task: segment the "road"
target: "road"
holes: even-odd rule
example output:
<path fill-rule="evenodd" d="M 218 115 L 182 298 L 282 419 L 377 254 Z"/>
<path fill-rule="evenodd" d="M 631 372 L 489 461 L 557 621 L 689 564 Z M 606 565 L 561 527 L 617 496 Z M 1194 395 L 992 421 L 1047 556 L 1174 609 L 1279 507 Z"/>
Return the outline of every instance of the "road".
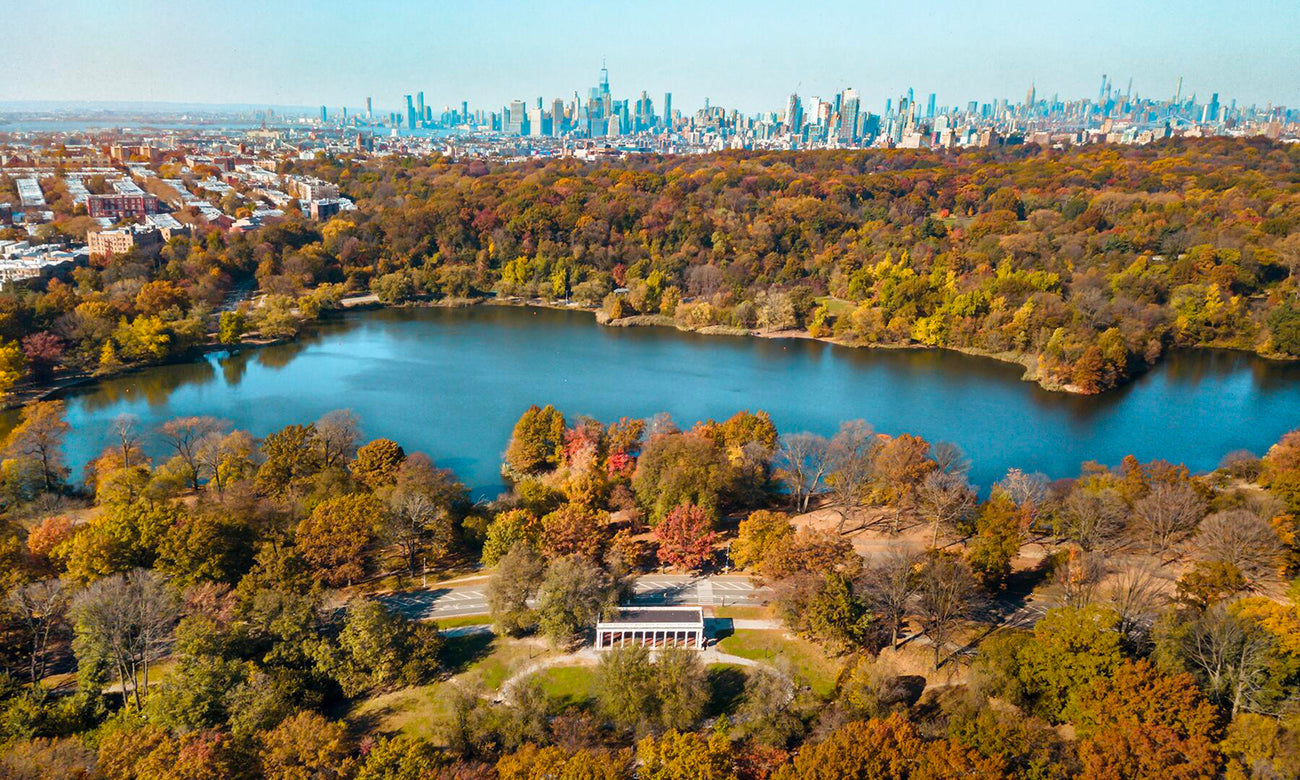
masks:
<path fill-rule="evenodd" d="M 635 581 L 631 604 L 645 606 L 695 605 L 708 607 L 751 606 L 765 603 L 772 593 L 769 587 L 756 588 L 747 576 L 727 575 L 700 577 L 681 575 L 654 574 L 641 577 Z M 487 580 L 471 584 L 453 585 L 396 593 L 380 597 L 386 604 L 409 619 L 440 619 L 487 614 Z"/>

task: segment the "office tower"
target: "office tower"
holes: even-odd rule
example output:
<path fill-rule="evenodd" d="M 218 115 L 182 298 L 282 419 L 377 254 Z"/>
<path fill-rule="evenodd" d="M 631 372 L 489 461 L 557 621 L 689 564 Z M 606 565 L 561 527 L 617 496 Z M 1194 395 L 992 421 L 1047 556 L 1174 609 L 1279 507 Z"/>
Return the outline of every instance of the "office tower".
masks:
<path fill-rule="evenodd" d="M 557 136 L 563 134 L 567 129 L 566 113 L 563 99 L 557 98 L 552 101 L 551 118 L 551 124 L 552 134 Z"/>
<path fill-rule="evenodd" d="M 326 108 L 323 104 L 320 108 L 320 124 L 326 124 L 327 120 L 327 112 Z"/>
<path fill-rule="evenodd" d="M 468 101 L 462 101 L 461 106 L 461 121 L 464 123 L 469 123 Z"/>
<path fill-rule="evenodd" d="M 930 119 L 934 119 L 936 112 L 936 93 L 929 93 L 927 104 L 927 111 L 926 116 Z"/>
<path fill-rule="evenodd" d="M 839 139 L 843 142 L 850 143 L 857 140 L 857 135 L 859 107 L 859 99 L 854 89 L 848 87 L 841 95 L 840 104 L 841 108 L 840 113 Z"/>
<path fill-rule="evenodd" d="M 416 119 L 415 108 L 413 104 L 411 95 L 408 94 L 403 97 L 405 97 L 408 129 L 414 129 L 416 124 Z"/>
<path fill-rule="evenodd" d="M 1213 122 L 1219 120 L 1219 98 L 1218 93 L 1213 93 L 1211 100 L 1207 107 L 1209 111 L 1209 121 Z"/>
<path fill-rule="evenodd" d="M 673 125 L 672 110 L 672 97 L 671 92 L 665 92 L 663 108 L 663 119 L 662 124 L 665 129 L 671 130 Z"/>
<path fill-rule="evenodd" d="M 507 133 L 514 136 L 521 136 L 527 134 L 527 111 L 525 102 L 521 100 L 515 100 L 510 103 L 508 111 L 509 115 Z"/>
<path fill-rule="evenodd" d="M 787 104 L 785 116 L 785 128 L 788 133 L 795 134 L 799 133 L 802 129 L 803 123 L 802 106 L 798 94 L 791 94 Z"/>
<path fill-rule="evenodd" d="M 426 115 L 423 91 L 419 91 L 417 94 L 417 116 L 424 122 Z"/>
<path fill-rule="evenodd" d="M 373 106 L 371 97 L 366 97 L 366 118 L 367 124 L 373 124 Z"/>

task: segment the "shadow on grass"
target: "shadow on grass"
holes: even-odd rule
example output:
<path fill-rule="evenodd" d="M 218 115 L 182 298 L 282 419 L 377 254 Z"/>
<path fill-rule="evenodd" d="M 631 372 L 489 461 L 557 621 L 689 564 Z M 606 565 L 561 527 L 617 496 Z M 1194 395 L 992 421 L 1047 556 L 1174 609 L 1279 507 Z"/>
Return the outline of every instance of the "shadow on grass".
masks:
<path fill-rule="evenodd" d="M 710 668 L 708 672 L 708 679 L 710 690 L 710 699 L 706 717 L 715 717 L 734 711 L 743 698 L 746 676 L 739 667 L 718 665 Z"/>
<path fill-rule="evenodd" d="M 491 652 L 495 637 L 490 633 L 472 633 L 447 637 L 440 656 L 444 668 L 453 675 L 458 674 L 464 671 L 475 662 L 485 657 Z"/>

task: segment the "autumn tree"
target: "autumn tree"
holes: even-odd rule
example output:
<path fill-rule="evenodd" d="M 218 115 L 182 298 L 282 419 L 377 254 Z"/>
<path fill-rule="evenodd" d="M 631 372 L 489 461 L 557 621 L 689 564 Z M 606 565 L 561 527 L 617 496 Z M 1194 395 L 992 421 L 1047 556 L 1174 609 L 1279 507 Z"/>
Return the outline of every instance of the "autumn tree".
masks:
<path fill-rule="evenodd" d="M 664 519 L 653 531 L 658 542 L 657 555 L 661 563 L 690 571 L 696 571 L 704 567 L 713 557 L 713 548 L 717 538 L 712 520 L 700 507 L 687 503 L 678 506 L 669 511 Z"/>
<path fill-rule="evenodd" d="M 730 547 L 731 562 L 738 568 L 749 568 L 758 566 L 767 556 L 772 547 L 782 539 L 794 533 L 794 529 L 789 519 L 784 513 L 767 510 L 757 510 L 740 522 L 737 535 Z"/>
<path fill-rule="evenodd" d="M 402 447 L 391 440 L 380 438 L 372 441 L 356 450 L 355 459 L 348 464 L 348 468 L 357 480 L 372 490 L 395 484 L 399 467 L 407 456 Z"/>
<path fill-rule="evenodd" d="M 976 496 L 964 476 L 939 470 L 935 470 L 928 473 L 917 488 L 917 506 L 923 516 L 930 518 L 932 525 L 931 547 L 937 547 L 940 528 L 948 530 L 957 528 L 975 506 Z"/>
<path fill-rule="evenodd" d="M 643 450 L 632 478 L 632 484 L 637 500 L 647 511 L 651 524 L 659 523 L 673 507 L 683 503 L 691 503 L 699 507 L 711 516 L 716 516 L 726 480 L 727 467 L 717 447 L 709 438 L 693 433 L 675 433 L 653 437 Z"/>
<path fill-rule="evenodd" d="M 534 550 L 521 542 L 513 545 L 506 554 L 499 559 L 488 584 L 488 606 L 497 630 L 509 635 L 517 635 L 532 625 L 536 617 L 529 607 L 529 602 L 538 591 L 545 569 L 544 561 Z"/>
<path fill-rule="evenodd" d="M 64 417 L 64 403 L 60 401 L 36 401 L 23 408 L 20 422 L 9 434 L 5 441 L 3 449 L 6 459 L 26 459 L 38 464 L 42 490 L 48 492 L 64 482 L 68 472 L 63 462 L 62 443 L 70 428 Z"/>
<path fill-rule="evenodd" d="M 978 584 L 968 565 L 958 557 L 942 554 L 931 554 L 918 572 L 915 599 L 915 614 L 922 632 L 932 645 L 935 668 L 940 665 L 941 654 L 952 636 L 963 623 L 973 616 L 981 601 Z"/>
<path fill-rule="evenodd" d="M 559 464 L 563 455 L 565 424 L 564 417 L 552 406 L 540 407 L 533 405 L 528 408 L 516 423 L 506 451 L 506 464 L 515 474 L 525 475 L 552 468 Z"/>
<path fill-rule="evenodd" d="M 321 503 L 298 524 L 295 534 L 295 541 L 305 560 L 313 566 L 319 579 L 334 586 L 350 584 L 364 576 L 369 560 L 369 554 L 382 520 L 383 506 L 376 497 L 365 494 L 348 494 Z"/>
<path fill-rule="evenodd" d="M 175 418 L 164 423 L 158 429 L 157 434 L 173 452 L 183 466 L 185 475 L 192 489 L 198 490 L 200 485 L 200 448 L 203 441 L 212 434 L 222 430 L 227 424 L 213 417 L 197 416 Z"/>
<path fill-rule="evenodd" d="M 825 437 L 806 432 L 782 435 L 779 440 L 777 474 L 789 491 L 795 511 L 806 512 L 813 495 L 821 490 L 827 473 L 831 470 L 830 443 Z"/>
<path fill-rule="evenodd" d="M 1134 503 L 1133 510 L 1139 529 L 1153 553 L 1163 554 L 1193 533 L 1205 512 L 1205 503 L 1189 483 L 1160 483 L 1153 485 L 1149 493 Z"/>

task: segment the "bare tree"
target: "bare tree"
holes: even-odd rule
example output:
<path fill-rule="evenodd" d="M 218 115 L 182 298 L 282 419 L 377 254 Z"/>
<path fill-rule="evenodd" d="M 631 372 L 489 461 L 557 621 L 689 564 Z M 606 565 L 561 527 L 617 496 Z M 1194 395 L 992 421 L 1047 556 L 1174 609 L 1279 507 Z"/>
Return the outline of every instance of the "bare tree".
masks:
<path fill-rule="evenodd" d="M 1086 550 L 1093 550 L 1107 545 L 1116 539 L 1123 530 L 1128 514 L 1128 508 L 1120 495 L 1113 488 L 1096 491 L 1076 488 L 1066 499 L 1064 508 L 1065 534 Z"/>
<path fill-rule="evenodd" d="M 109 428 L 110 435 L 116 440 L 123 467 L 129 468 L 132 464 L 132 457 L 139 449 L 141 435 L 138 416 L 128 413 L 122 413 L 115 417 Z"/>
<path fill-rule="evenodd" d="M 431 499 L 422 492 L 401 490 L 394 493 L 385 522 L 385 537 L 400 550 L 407 566 L 408 574 L 414 576 L 418 567 L 423 569 L 422 555 L 427 552 L 435 524 L 444 511 Z M 438 556 L 444 551 L 438 550 Z"/>
<path fill-rule="evenodd" d="M 1162 554 L 1192 534 L 1205 513 L 1205 503 L 1192 487 L 1185 483 L 1156 483 L 1147 495 L 1134 503 L 1133 511 L 1140 531 L 1153 553 Z"/>
<path fill-rule="evenodd" d="M 1049 495 L 1047 477 L 1040 473 L 1026 473 L 1019 469 L 1013 467 L 996 486 L 1006 493 L 1019 508 L 1029 513 L 1031 523 L 1037 519 Z"/>
<path fill-rule="evenodd" d="M 44 677 L 48 662 L 47 652 L 51 639 L 65 627 L 69 602 L 68 594 L 59 580 L 52 579 L 21 585 L 10 592 L 8 599 L 9 606 L 27 640 L 30 684 L 36 689 Z"/>
<path fill-rule="evenodd" d="M 940 472 L 953 475 L 966 476 L 970 473 L 971 462 L 959 446 L 949 442 L 938 442 L 931 446 L 930 454 Z"/>
<path fill-rule="evenodd" d="M 205 416 L 178 417 L 168 421 L 159 427 L 158 434 L 184 463 L 193 489 L 198 490 L 200 476 L 198 455 L 200 445 L 209 435 L 222 431 L 227 424 L 215 418 Z"/>
<path fill-rule="evenodd" d="M 200 474 L 207 477 L 209 487 L 215 487 L 219 498 L 223 497 L 225 489 L 230 482 L 250 476 L 253 468 L 253 458 L 257 451 L 255 439 L 247 431 L 236 431 L 226 434 L 216 431 L 207 435 L 199 443 L 195 451 L 195 462 Z"/>
<path fill-rule="evenodd" d="M 317 442 L 321 452 L 321 464 L 323 468 L 342 465 L 355 455 L 360 437 L 360 426 L 358 416 L 348 408 L 329 412 L 315 422 Z"/>
<path fill-rule="evenodd" d="M 778 450 L 778 475 L 789 489 L 797 511 L 805 513 L 813 495 L 818 492 L 831 465 L 829 443 L 825 437 L 807 432 L 781 435 Z"/>
<path fill-rule="evenodd" d="M 1273 643 L 1266 632 L 1229 612 L 1223 605 L 1219 604 L 1205 611 L 1182 637 L 1180 651 L 1196 676 L 1200 678 L 1211 700 L 1229 709 L 1234 717 L 1242 710 L 1258 710 L 1268 697 L 1265 690 L 1270 681 L 1270 656 Z"/>
<path fill-rule="evenodd" d="M 1062 606 L 1074 608 L 1084 607 L 1097 601 L 1097 589 L 1106 573 L 1106 568 L 1100 555 L 1086 551 L 1080 547 L 1072 547 L 1068 552 L 1067 557 L 1056 566 L 1053 573 L 1054 591 L 1053 600 Z"/>
<path fill-rule="evenodd" d="M 936 547 L 939 530 L 941 525 L 946 528 L 954 527 L 969 514 L 976 502 L 975 492 L 971 488 L 964 475 L 942 471 L 933 471 L 924 478 L 917 491 L 917 505 L 923 515 L 930 518 L 932 522 L 932 537 L 931 546 Z"/>
<path fill-rule="evenodd" d="M 1124 568 L 1115 577 L 1109 588 L 1107 600 L 1119 617 L 1118 629 L 1133 647 L 1142 647 L 1146 645 L 1151 626 L 1165 600 L 1160 591 L 1159 582 L 1151 570 L 1143 566 Z"/>
<path fill-rule="evenodd" d="M 864 572 L 860 579 L 860 584 L 872 611 L 878 614 L 890 632 L 891 647 L 897 647 L 899 635 L 913 601 L 918 585 L 917 571 L 922 559 L 921 554 L 901 546 L 891 546 L 888 551 Z"/>
<path fill-rule="evenodd" d="M 849 512 L 864 505 L 872 476 L 872 464 L 871 459 L 874 435 L 870 426 L 863 420 L 853 420 L 842 423 L 839 430 L 830 441 L 828 455 L 830 462 L 830 470 L 827 481 L 840 513 L 839 530 L 841 534 Z"/>
<path fill-rule="evenodd" d="M 980 588 L 968 565 L 958 557 L 933 553 L 918 573 L 915 600 L 915 614 L 923 632 L 933 645 L 935 668 L 940 666 L 941 652 L 957 629 L 974 614 L 980 603 Z"/>
<path fill-rule="evenodd" d="M 1275 569 L 1282 551 L 1282 543 L 1268 522 L 1253 512 L 1243 509 L 1232 509 L 1211 514 L 1202 521 L 1195 540 L 1198 559 L 1205 561 L 1231 564 L 1243 573 L 1256 578 Z"/>
<path fill-rule="evenodd" d="M 148 694 L 150 664 L 161 655 L 179 614 L 179 601 L 160 578 L 148 570 L 136 569 L 129 573 L 101 578 L 79 593 L 73 603 L 79 655 L 85 654 L 105 659 L 113 666 L 119 681 L 124 706 L 132 700 L 137 708 L 141 706 L 143 694 Z"/>

